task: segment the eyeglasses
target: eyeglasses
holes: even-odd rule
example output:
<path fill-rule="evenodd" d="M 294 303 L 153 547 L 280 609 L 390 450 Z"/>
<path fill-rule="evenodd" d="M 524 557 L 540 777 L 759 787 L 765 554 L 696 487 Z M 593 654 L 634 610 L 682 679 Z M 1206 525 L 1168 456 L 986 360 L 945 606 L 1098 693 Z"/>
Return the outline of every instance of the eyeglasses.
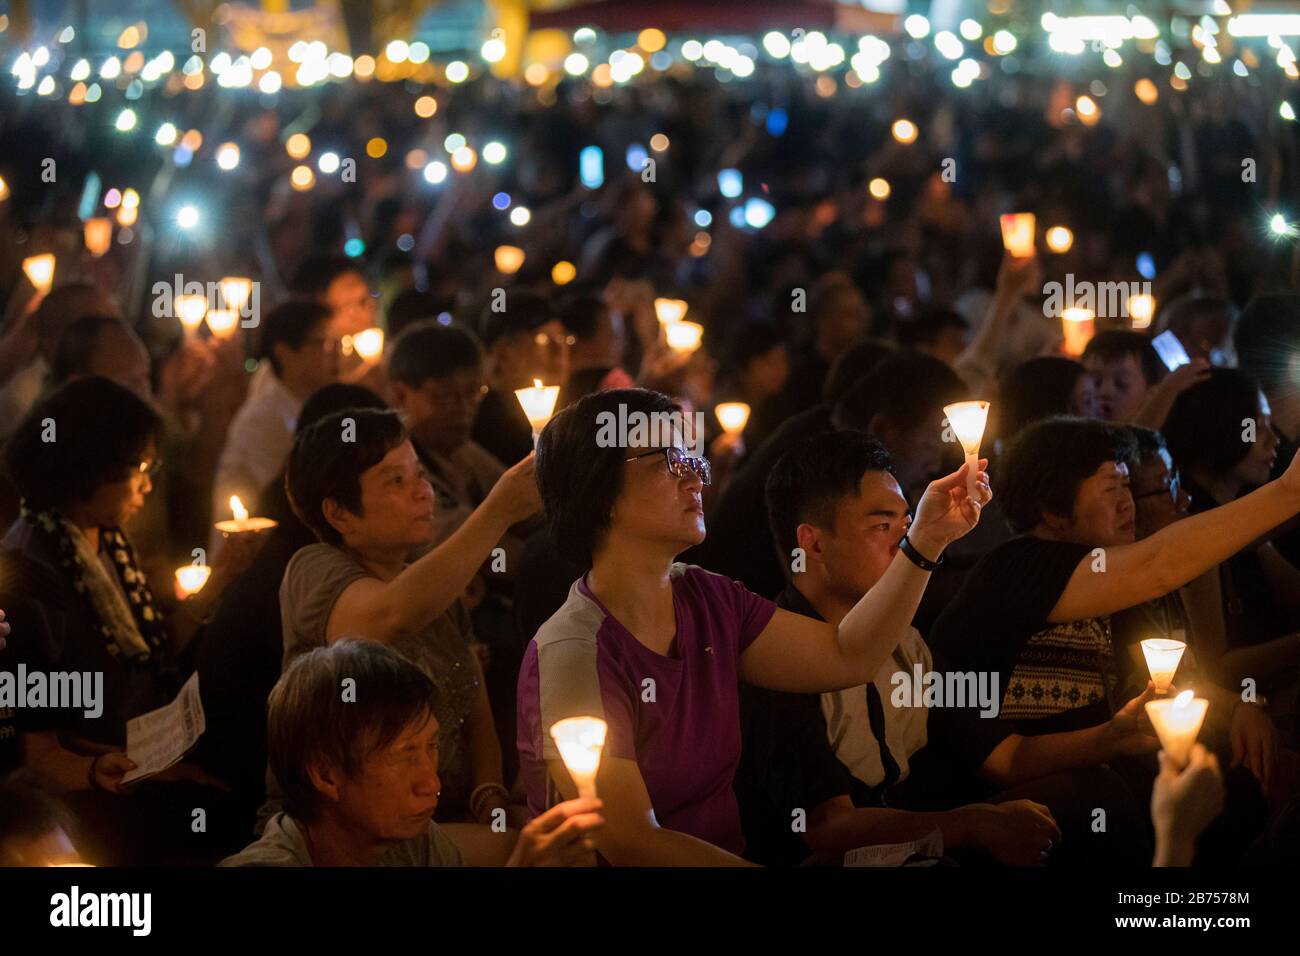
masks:
<path fill-rule="evenodd" d="M 155 458 L 152 462 L 148 461 L 141 461 L 131 471 L 130 476 L 134 477 L 138 475 L 143 476 L 147 476 L 151 479 L 155 478 L 161 471 L 164 463 L 162 458 Z"/>
<path fill-rule="evenodd" d="M 711 484 L 711 465 L 706 458 L 689 456 L 680 447 L 670 446 L 663 448 L 657 448 L 623 459 L 628 462 L 660 454 L 664 455 L 669 474 L 680 479 L 696 477 L 706 486 Z"/>
<path fill-rule="evenodd" d="M 1162 487 L 1139 494 L 1131 495 L 1135 501 L 1137 500 L 1164 495 L 1171 497 L 1175 502 L 1178 500 L 1181 483 L 1180 473 L 1175 469 L 1170 475 L 1167 486 Z"/>

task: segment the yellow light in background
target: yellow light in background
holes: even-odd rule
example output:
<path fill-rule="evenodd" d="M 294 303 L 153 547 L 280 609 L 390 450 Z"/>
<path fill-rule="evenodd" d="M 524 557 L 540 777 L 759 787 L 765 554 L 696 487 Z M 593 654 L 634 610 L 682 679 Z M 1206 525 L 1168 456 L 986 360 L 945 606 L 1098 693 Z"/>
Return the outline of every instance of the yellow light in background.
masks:
<path fill-rule="evenodd" d="M 408 169 L 415 170 L 421 169 L 428 163 L 428 156 L 426 151 L 419 148 L 409 150 L 405 160 L 405 164 Z"/>
<path fill-rule="evenodd" d="M 191 91 L 197 91 L 203 87 L 205 81 L 204 72 L 198 72 L 184 76 L 183 83 L 184 87 Z"/>
<path fill-rule="evenodd" d="M 355 59 L 353 66 L 353 71 L 355 75 L 361 78 L 369 78 L 374 74 L 376 66 L 375 58 L 367 54 L 363 54 Z"/>
<path fill-rule="evenodd" d="M 295 167 L 291 174 L 291 183 L 294 189 L 300 191 L 304 191 L 310 189 L 314 185 L 315 179 L 315 175 L 310 166 L 304 165 L 300 165 Z"/>
<path fill-rule="evenodd" d="M 52 284 L 56 264 L 55 257 L 52 253 L 45 253 L 23 259 L 22 269 L 33 286 L 42 291 L 48 291 Z"/>
<path fill-rule="evenodd" d="M 238 325 L 238 315 L 235 311 L 227 309 L 208 310 L 206 318 L 209 329 L 214 336 L 221 340 L 229 340 L 236 334 Z"/>
<path fill-rule="evenodd" d="M 1062 315 L 1062 325 L 1064 341 L 1064 350 L 1066 354 L 1076 358 L 1082 355 L 1095 330 L 1095 316 L 1092 310 L 1080 307 L 1071 307 L 1065 309 Z"/>
<path fill-rule="evenodd" d="M 1101 112 L 1095 101 L 1087 95 L 1082 95 L 1077 98 L 1075 106 L 1077 114 L 1084 125 L 1090 126 L 1094 125 L 1099 121 Z"/>
<path fill-rule="evenodd" d="M 208 304 L 206 296 L 201 294 L 179 295 L 174 304 L 177 319 L 185 330 L 190 333 L 195 333 L 202 324 L 207 313 Z"/>
<path fill-rule="evenodd" d="M 1156 303 L 1154 296 L 1145 293 L 1131 296 L 1127 299 L 1126 305 L 1131 321 L 1131 327 L 1136 330 L 1144 329 L 1149 327 L 1154 315 Z"/>
<path fill-rule="evenodd" d="M 119 36 L 117 43 L 118 47 L 122 49 L 130 49 L 137 46 L 143 38 L 139 26 L 134 24 L 123 29 Z"/>
<path fill-rule="evenodd" d="M 462 146 L 454 151 L 451 156 L 451 165 L 458 172 L 467 172 L 473 169 L 477 162 L 477 154 L 470 146 Z"/>
<path fill-rule="evenodd" d="M 138 192 L 133 188 L 128 188 L 122 193 L 121 200 L 122 207 L 127 208 L 134 208 L 139 206 L 140 202 L 140 197 Z"/>
<path fill-rule="evenodd" d="M 890 195 L 892 190 L 888 181 L 879 177 L 870 180 L 868 186 L 868 190 L 871 196 L 878 200 L 886 200 Z"/>
<path fill-rule="evenodd" d="M 1033 213 L 1013 213 L 1001 215 L 1000 222 L 1004 247 L 1013 257 L 1026 258 L 1034 256 L 1035 242 L 1036 218 Z"/>
<path fill-rule="evenodd" d="M 296 159 L 301 159 L 307 156 L 311 150 L 311 140 L 306 134 L 300 133 L 295 133 L 289 137 L 286 143 L 286 149 L 290 157 Z"/>
<path fill-rule="evenodd" d="M 128 227 L 134 225 L 138 218 L 138 206 L 129 206 L 122 204 L 119 209 L 117 215 L 118 224 L 124 227 Z"/>
<path fill-rule="evenodd" d="M 1141 78 L 1134 84 L 1134 93 L 1141 102 L 1147 105 L 1151 105 L 1157 102 L 1159 95 L 1158 88 L 1154 82 L 1147 78 Z"/>
<path fill-rule="evenodd" d="M 239 165 L 240 157 L 240 149 L 238 145 L 232 142 L 228 142 L 221 145 L 218 149 L 216 155 L 216 160 L 217 164 L 222 170 L 229 171 L 234 169 Z"/>
<path fill-rule="evenodd" d="M 69 97 L 69 103 L 72 105 L 81 105 L 85 102 L 87 91 L 87 85 L 83 82 L 77 82 L 70 92 Z"/>
<path fill-rule="evenodd" d="M 1069 251 L 1073 244 L 1073 233 L 1067 226 L 1052 226 L 1046 231 L 1045 238 L 1048 247 L 1053 253 L 1062 254 Z"/>
<path fill-rule="evenodd" d="M 414 106 L 414 110 L 417 116 L 421 118 L 429 118 L 435 115 L 437 108 L 437 101 L 433 96 L 425 95 L 417 99 Z"/>
<path fill-rule="evenodd" d="M 650 139 L 649 144 L 652 150 L 659 152 L 664 152 L 669 148 L 670 142 L 668 137 L 662 133 L 656 133 Z"/>
<path fill-rule="evenodd" d="M 8 186 L 3 177 L 0 177 L 0 201 L 7 199 L 10 195 Z"/>
<path fill-rule="evenodd" d="M 366 152 L 369 157 L 374 158 L 381 158 L 387 153 L 388 145 L 386 141 L 381 137 L 374 137 L 369 140 L 366 145 Z"/>
<path fill-rule="evenodd" d="M 134 50 L 125 60 L 123 66 L 124 71 L 128 73 L 135 73 L 140 71 L 144 64 L 144 54 L 138 50 Z"/>
<path fill-rule="evenodd" d="M 242 310 L 251 296 L 253 285 L 252 280 L 246 277 L 227 276 L 220 280 L 218 286 L 220 290 L 223 304 L 227 308 L 238 311 Z"/>
<path fill-rule="evenodd" d="M 688 321 L 678 321 L 662 325 L 668 346 L 675 351 L 686 354 L 692 353 L 698 349 L 701 343 L 704 329 L 702 325 Z"/>
<path fill-rule="evenodd" d="M 729 435 L 737 435 L 743 432 L 751 413 L 751 409 L 748 404 L 741 402 L 720 403 L 715 408 L 715 414 L 725 433 Z"/>
<path fill-rule="evenodd" d="M 449 62 L 445 69 L 445 74 L 447 81 L 453 84 L 458 84 L 465 81 L 469 75 L 469 68 L 467 64 L 462 61 L 457 60 Z"/>
<path fill-rule="evenodd" d="M 576 276 L 576 268 L 573 263 L 566 260 L 561 260 L 554 265 L 551 271 L 552 281 L 557 285 L 563 286 L 573 281 Z"/>
<path fill-rule="evenodd" d="M 680 321 L 684 318 L 688 310 L 688 304 L 686 300 L 666 298 L 656 298 L 653 303 L 657 318 L 660 323 L 665 325 Z"/>
<path fill-rule="evenodd" d="M 525 260 L 525 251 L 519 247 L 508 245 L 497 246 L 494 252 L 494 263 L 498 271 L 505 275 L 511 275 L 517 272 L 522 266 Z"/>
<path fill-rule="evenodd" d="M 105 254 L 111 246 L 112 232 L 112 221 L 106 217 L 96 217 L 86 220 L 83 230 L 84 243 L 88 251 L 97 258 Z"/>
<path fill-rule="evenodd" d="M 608 63 L 600 63 L 592 71 L 592 83 L 599 88 L 609 88 L 612 84 L 612 72 Z"/>
<path fill-rule="evenodd" d="M 550 72 L 548 68 L 543 64 L 539 63 L 532 63 L 526 69 L 524 75 L 525 80 L 529 85 L 536 86 L 540 86 L 546 83 L 549 78 Z"/>
<path fill-rule="evenodd" d="M 181 138 L 180 145 L 192 153 L 197 152 L 202 145 L 203 139 L 201 132 L 196 129 L 190 129 Z"/>
<path fill-rule="evenodd" d="M 663 49 L 666 44 L 666 37 L 663 31 L 656 28 L 648 28 L 643 30 L 638 34 L 637 43 L 643 50 L 653 53 Z"/>
<path fill-rule="evenodd" d="M 891 132 L 895 140 L 902 144 L 909 144 L 915 141 L 918 134 L 918 130 L 915 123 L 907 119 L 899 119 L 894 122 L 891 128 Z"/>

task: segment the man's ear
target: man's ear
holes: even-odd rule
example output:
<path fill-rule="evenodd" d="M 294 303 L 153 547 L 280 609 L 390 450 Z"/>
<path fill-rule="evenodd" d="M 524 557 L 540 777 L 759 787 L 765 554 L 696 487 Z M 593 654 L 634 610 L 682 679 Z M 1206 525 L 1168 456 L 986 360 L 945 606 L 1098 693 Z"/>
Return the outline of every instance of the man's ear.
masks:
<path fill-rule="evenodd" d="M 798 525 L 796 532 L 796 543 L 806 556 L 815 556 L 820 560 L 823 554 L 823 532 L 813 525 L 805 522 Z"/>
<path fill-rule="evenodd" d="M 348 531 L 352 529 L 356 520 L 356 516 L 339 502 L 331 498 L 325 498 L 321 504 L 322 514 L 327 522 L 341 535 L 346 536 Z"/>
<path fill-rule="evenodd" d="M 326 797 L 334 801 L 339 800 L 342 782 L 342 774 L 334 767 L 326 763 L 309 762 L 306 767 L 309 779 L 316 790 Z"/>
<path fill-rule="evenodd" d="M 406 411 L 406 404 L 412 394 L 413 390 L 409 386 L 404 383 L 389 379 L 389 388 L 392 401 L 393 407 L 402 412 Z"/>

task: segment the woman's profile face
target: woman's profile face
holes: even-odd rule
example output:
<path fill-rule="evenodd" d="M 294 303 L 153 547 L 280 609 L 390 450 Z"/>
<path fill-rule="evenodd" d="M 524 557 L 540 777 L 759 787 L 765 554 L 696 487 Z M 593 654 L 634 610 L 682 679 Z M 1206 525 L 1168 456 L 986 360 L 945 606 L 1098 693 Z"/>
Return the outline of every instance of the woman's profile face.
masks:
<path fill-rule="evenodd" d="M 100 527 L 122 527 L 143 507 L 146 497 L 152 490 L 151 476 L 157 456 L 156 446 L 151 439 L 140 461 L 128 467 L 124 479 L 99 486 L 86 505 L 87 512 Z"/>
<path fill-rule="evenodd" d="M 701 479 L 687 468 L 686 477 L 677 477 L 670 473 L 665 452 L 649 447 L 626 449 L 624 457 L 634 459 L 623 463 L 623 487 L 614 505 L 611 524 L 611 537 L 639 541 L 650 547 L 662 546 L 676 554 L 703 541 L 705 534 Z"/>
<path fill-rule="evenodd" d="M 1261 485 L 1268 482 L 1277 457 L 1278 440 L 1271 424 L 1270 408 L 1264 396 L 1260 394 L 1255 412 L 1254 440 L 1248 443 L 1248 452 L 1245 458 L 1234 467 L 1232 475 L 1244 484 Z M 1248 435 L 1243 425 L 1243 437 Z"/>

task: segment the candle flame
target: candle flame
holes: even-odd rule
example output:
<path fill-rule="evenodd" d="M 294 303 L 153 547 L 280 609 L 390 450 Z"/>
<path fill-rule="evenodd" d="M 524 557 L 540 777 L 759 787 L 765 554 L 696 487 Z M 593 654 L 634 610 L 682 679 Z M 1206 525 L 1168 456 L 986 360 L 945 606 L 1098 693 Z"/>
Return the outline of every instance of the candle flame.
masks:
<path fill-rule="evenodd" d="M 1194 692 L 1191 690 L 1185 690 L 1176 696 L 1173 702 L 1173 708 L 1183 709 L 1189 707 L 1194 697 Z"/>
<path fill-rule="evenodd" d="M 238 495 L 232 495 L 230 499 L 230 506 L 235 520 L 240 521 L 248 520 L 249 514 Z"/>
<path fill-rule="evenodd" d="M 539 388 L 543 387 L 540 379 L 534 378 L 533 380 L 535 388 Z"/>

